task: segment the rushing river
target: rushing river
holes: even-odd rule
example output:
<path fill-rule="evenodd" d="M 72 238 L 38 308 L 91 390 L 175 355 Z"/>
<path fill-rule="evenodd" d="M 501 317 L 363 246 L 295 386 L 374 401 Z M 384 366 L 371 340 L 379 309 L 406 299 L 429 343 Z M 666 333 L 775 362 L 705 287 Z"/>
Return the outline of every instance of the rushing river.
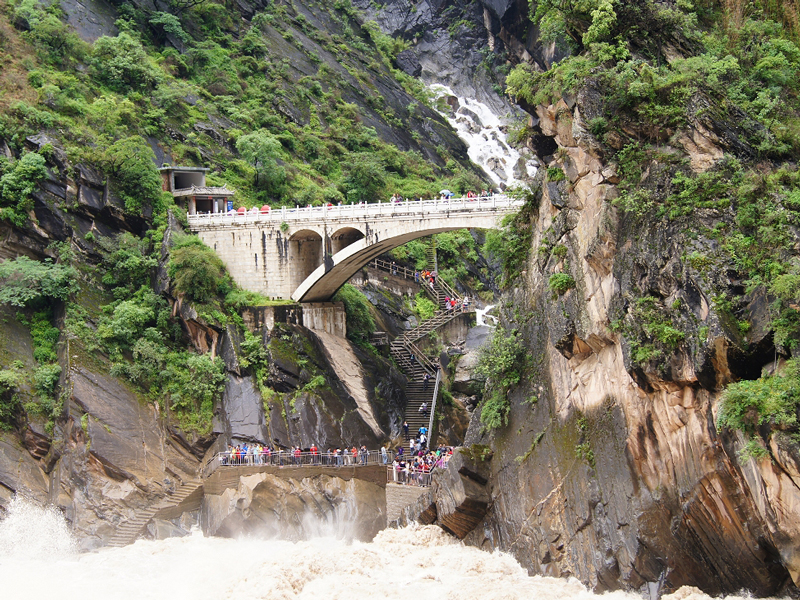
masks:
<path fill-rule="evenodd" d="M 200 534 L 160 541 L 139 541 L 127 547 L 77 554 L 67 526 L 58 514 L 15 500 L 7 518 L 0 523 L 0 588 L 4 599 L 54 597 L 63 600 L 121 600 L 134 599 L 247 600 L 272 599 L 355 600 L 379 599 L 416 600 L 555 600 L 600 598 L 575 581 L 528 575 L 510 555 L 467 548 L 434 526 L 382 531 L 372 543 L 346 542 L 331 538 L 319 538 L 295 543 L 277 540 L 207 538 Z M 711 600 L 706 596 L 683 587 L 671 600 Z M 638 596 L 621 592 L 602 595 L 603 600 L 641 600 Z"/>

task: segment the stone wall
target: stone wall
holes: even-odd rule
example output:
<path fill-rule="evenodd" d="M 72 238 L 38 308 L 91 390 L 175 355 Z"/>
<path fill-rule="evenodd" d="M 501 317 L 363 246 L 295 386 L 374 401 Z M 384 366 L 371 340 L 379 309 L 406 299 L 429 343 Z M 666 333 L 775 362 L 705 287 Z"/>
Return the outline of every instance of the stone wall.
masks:
<path fill-rule="evenodd" d="M 248 307 L 243 310 L 242 314 L 245 324 L 252 333 L 265 329 L 270 332 L 277 323 L 282 323 L 303 326 L 313 331 L 322 331 L 341 338 L 346 338 L 346 316 L 343 303 L 309 303 L 300 305 L 287 305 Z"/>
<path fill-rule="evenodd" d="M 426 492 L 428 488 L 388 483 L 386 489 L 387 521 L 390 523 L 397 521 L 401 516 L 406 508 L 412 505 L 418 500 L 420 496 Z"/>

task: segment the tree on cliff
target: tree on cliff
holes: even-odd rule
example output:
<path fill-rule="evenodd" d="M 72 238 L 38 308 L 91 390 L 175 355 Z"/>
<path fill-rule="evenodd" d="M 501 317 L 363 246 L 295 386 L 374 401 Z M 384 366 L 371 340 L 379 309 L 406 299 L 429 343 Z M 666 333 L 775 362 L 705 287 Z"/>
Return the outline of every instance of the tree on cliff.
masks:
<path fill-rule="evenodd" d="M 47 174 L 44 157 L 37 153 L 32 152 L 23 155 L 20 159 L 9 165 L 5 159 L 0 159 L 0 202 L 0 220 L 5 220 L 19 227 L 23 225 L 28 218 L 28 213 L 33 207 L 33 200 L 32 195 L 39 181 L 45 178 Z"/>
<path fill-rule="evenodd" d="M 155 213 L 162 211 L 165 202 L 170 198 L 162 191 L 161 180 L 155 164 L 155 155 L 149 144 L 140 136 L 131 136 L 116 141 L 95 155 L 104 170 L 110 174 L 115 184 L 114 188 L 124 202 L 126 211 L 132 214 L 139 215 L 145 206 L 151 207 Z"/>
<path fill-rule="evenodd" d="M 78 289 L 78 273 L 72 266 L 53 263 L 51 259 L 37 261 L 21 255 L 13 260 L 6 260 L 0 264 L 0 303 L 8 304 L 17 307 L 24 307 L 51 300 L 65 300 Z"/>
<path fill-rule="evenodd" d="M 224 296 L 232 287 L 224 265 L 221 260 L 213 250 L 207 246 L 197 236 L 183 236 L 177 242 L 171 251 L 168 272 L 177 291 L 187 296 L 189 300 L 202 303 L 207 302 L 220 295 Z"/>
<path fill-rule="evenodd" d="M 286 170 L 276 162 L 280 158 L 281 143 L 275 136 L 262 129 L 240 136 L 236 142 L 236 148 L 245 160 L 255 167 L 255 186 L 273 195 L 277 195 L 281 192 L 286 181 Z"/>

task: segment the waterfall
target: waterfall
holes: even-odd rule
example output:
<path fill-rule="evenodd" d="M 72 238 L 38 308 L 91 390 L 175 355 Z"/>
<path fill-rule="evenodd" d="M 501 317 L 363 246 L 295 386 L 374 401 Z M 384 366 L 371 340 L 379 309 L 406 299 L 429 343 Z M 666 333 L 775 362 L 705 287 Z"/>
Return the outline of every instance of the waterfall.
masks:
<path fill-rule="evenodd" d="M 456 95 L 450 87 L 434 82 L 429 87 L 437 100 L 444 98 L 451 110 L 441 113 L 448 121 L 468 147 L 468 155 L 472 161 L 482 167 L 500 190 L 523 184 L 534 176 L 539 165 L 538 161 L 534 154 L 527 150 L 520 151 L 510 145 L 507 139 L 507 124 L 488 105 L 477 100 Z"/>

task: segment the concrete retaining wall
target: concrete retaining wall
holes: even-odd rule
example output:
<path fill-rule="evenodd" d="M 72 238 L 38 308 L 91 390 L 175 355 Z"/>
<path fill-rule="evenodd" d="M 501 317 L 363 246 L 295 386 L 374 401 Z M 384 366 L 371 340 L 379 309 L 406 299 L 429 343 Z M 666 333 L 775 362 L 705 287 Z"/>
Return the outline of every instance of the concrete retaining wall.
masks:
<path fill-rule="evenodd" d="M 277 323 L 300 325 L 314 331 L 322 331 L 341 338 L 346 338 L 346 316 L 343 303 L 309 303 L 300 305 L 296 304 L 288 305 L 249 307 L 245 308 L 242 313 L 245 324 L 252 333 L 265 328 L 270 331 Z"/>

